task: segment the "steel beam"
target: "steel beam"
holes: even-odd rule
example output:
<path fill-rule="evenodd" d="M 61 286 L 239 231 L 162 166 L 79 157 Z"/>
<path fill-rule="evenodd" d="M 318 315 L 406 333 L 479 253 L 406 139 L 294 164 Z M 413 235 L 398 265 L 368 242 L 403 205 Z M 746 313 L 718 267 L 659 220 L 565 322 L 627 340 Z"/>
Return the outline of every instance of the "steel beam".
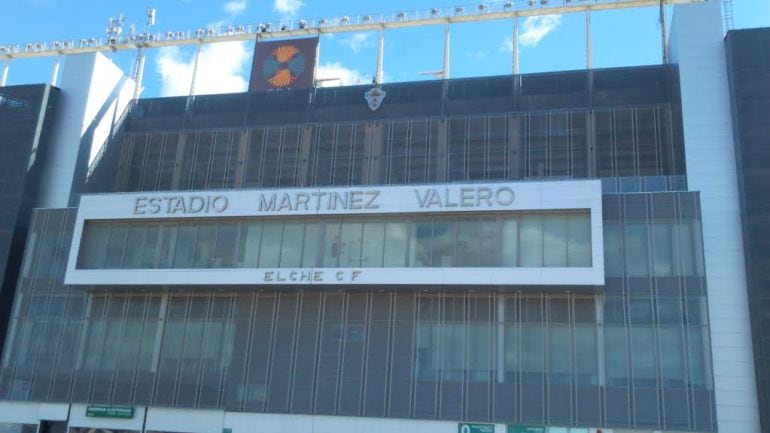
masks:
<path fill-rule="evenodd" d="M 193 96 L 195 95 L 197 75 L 200 57 L 203 44 L 199 44 L 197 47 L 194 58 L 193 68 L 192 71 L 190 87 L 189 96 Z"/>
<path fill-rule="evenodd" d="M 0 74 L 0 87 L 2 87 L 6 86 L 7 82 L 8 74 L 9 73 L 10 61 L 6 61 L 3 66 L 2 71 Z"/>
<path fill-rule="evenodd" d="M 384 29 L 380 29 L 379 36 L 378 52 L 376 69 L 375 80 L 376 84 L 382 84 L 383 80 L 383 68 L 384 46 Z"/>
<path fill-rule="evenodd" d="M 519 56 L 519 35 L 518 22 L 518 18 L 516 15 L 513 22 L 512 45 L 512 74 L 518 75 L 520 71 Z"/>
<path fill-rule="evenodd" d="M 469 22 L 476 22 L 555 14 L 561 14 L 645 7 L 703 2 L 708 0 L 594 0 L 590 1 L 566 0 L 535 1 L 531 6 L 527 0 L 488 3 L 482 9 L 476 5 L 470 6 L 375 15 L 347 16 L 306 21 L 296 20 L 280 22 L 270 30 L 261 25 L 230 26 L 202 29 L 194 31 L 148 33 L 121 39 L 112 44 L 102 38 L 90 38 L 52 43 L 27 44 L 25 49 L 20 45 L 0 45 L 0 60 L 56 56 L 94 52 L 109 52 L 170 46 L 177 46 L 237 41 L 254 41 L 259 34 L 260 39 L 281 38 L 303 36 L 315 36 L 319 34 L 367 31 Z"/>
<path fill-rule="evenodd" d="M 589 10 L 586 14 L 586 69 L 592 69 L 593 61 L 592 39 L 591 24 L 591 13 Z"/>
<path fill-rule="evenodd" d="M 52 73 L 51 81 L 50 82 L 51 86 L 56 86 L 57 84 L 59 73 L 61 63 L 63 56 L 62 57 L 61 55 L 56 57 Z"/>

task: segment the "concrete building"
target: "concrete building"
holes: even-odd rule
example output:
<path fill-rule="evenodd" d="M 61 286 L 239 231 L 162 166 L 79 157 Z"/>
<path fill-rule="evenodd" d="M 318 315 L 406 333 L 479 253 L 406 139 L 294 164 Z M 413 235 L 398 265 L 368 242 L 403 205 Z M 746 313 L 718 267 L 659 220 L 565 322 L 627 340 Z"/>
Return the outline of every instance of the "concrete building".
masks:
<path fill-rule="evenodd" d="M 24 158 L 36 162 L 24 181 L 35 185 L 22 224 L 0 219 L 18 246 L 1 291 L 10 315 L 0 371 L 0 431 L 31 433 L 112 431 L 189 433 L 304 432 L 549 433 L 768 432 L 768 370 L 765 313 L 767 224 L 764 190 L 770 134 L 770 28 L 724 33 L 719 1 L 675 5 L 668 47 L 669 64 L 377 85 L 387 95 L 375 109 L 363 98 L 373 85 L 131 100 L 136 84 L 99 53 L 71 55 L 64 64 L 61 85 L 31 87 L 37 96 L 24 99 L 20 87 L 0 87 L 0 125 L 39 131 L 24 138 Z M 29 107 L 25 123 L 6 120 Z"/>

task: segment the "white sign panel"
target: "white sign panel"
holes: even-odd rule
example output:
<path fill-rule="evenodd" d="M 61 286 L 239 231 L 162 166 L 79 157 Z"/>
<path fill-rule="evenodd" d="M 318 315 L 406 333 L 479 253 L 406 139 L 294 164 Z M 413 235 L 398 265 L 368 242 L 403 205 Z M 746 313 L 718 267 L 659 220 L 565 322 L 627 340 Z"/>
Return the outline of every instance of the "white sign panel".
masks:
<path fill-rule="evenodd" d="M 370 187 L 286 189 L 137 193 L 86 195 L 81 198 L 65 280 L 65 284 L 111 285 L 304 285 L 309 284 L 358 285 L 418 284 L 423 285 L 471 284 L 517 285 L 604 285 L 604 277 L 601 202 L 601 183 L 595 180 L 570 181 Z M 575 210 L 590 210 L 591 220 L 592 266 L 583 268 L 428 268 L 294 269 L 182 269 L 96 270 L 75 269 L 83 228 L 88 220 L 130 220 L 243 217 L 277 217 L 323 215 L 407 214 L 519 211 Z"/>

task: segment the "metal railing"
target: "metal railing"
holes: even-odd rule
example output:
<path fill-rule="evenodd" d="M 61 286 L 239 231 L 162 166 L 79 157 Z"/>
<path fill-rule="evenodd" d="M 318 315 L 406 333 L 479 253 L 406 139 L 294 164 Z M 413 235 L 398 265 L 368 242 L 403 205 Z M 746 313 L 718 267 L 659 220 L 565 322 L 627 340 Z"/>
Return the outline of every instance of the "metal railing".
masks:
<path fill-rule="evenodd" d="M 303 19 L 261 22 L 256 24 L 209 27 L 192 30 L 140 33 L 117 36 L 20 44 L 0 44 L 0 60 L 55 56 L 91 52 L 115 51 L 210 43 L 313 35 L 357 31 L 366 31 L 395 28 L 482 21 L 544 15 L 643 7 L 701 2 L 706 0 L 510 0 L 501 2 L 479 3 L 470 5 L 434 8 L 411 11 L 400 11 L 388 14 L 376 14 L 348 15 L 307 20 Z"/>

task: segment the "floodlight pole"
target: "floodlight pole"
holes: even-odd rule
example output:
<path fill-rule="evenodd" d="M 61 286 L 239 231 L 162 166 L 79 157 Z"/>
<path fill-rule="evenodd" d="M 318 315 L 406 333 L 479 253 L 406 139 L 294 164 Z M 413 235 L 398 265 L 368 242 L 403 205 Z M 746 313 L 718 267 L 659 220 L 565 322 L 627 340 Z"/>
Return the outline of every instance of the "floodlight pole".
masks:
<path fill-rule="evenodd" d="M 377 85 L 382 84 L 383 80 L 383 67 L 384 45 L 384 27 L 380 29 L 379 36 L 379 40 L 377 62 L 375 81 Z"/>
<path fill-rule="evenodd" d="M 8 74 L 9 72 L 10 61 L 6 61 L 3 67 L 2 72 L 0 75 L 0 87 L 6 86 Z"/>
<path fill-rule="evenodd" d="M 512 73 L 515 75 L 519 74 L 520 67 L 519 66 L 519 42 L 518 19 L 518 15 L 516 15 L 513 22 L 512 45 Z"/>
<path fill-rule="evenodd" d="M 51 81 L 50 82 L 51 86 L 56 86 L 56 85 L 58 78 L 60 66 L 61 65 L 62 55 L 58 56 L 57 55 L 54 65 L 52 73 Z"/>
<path fill-rule="evenodd" d="M 445 26 L 444 37 L 444 55 L 443 62 L 442 79 L 449 79 L 449 67 L 450 45 L 450 25 L 448 22 Z"/>
<path fill-rule="evenodd" d="M 669 62 L 668 33 L 668 29 L 666 15 L 664 0 L 660 0 L 660 22 L 661 26 L 662 48 L 662 57 L 663 64 L 668 64 Z"/>
<path fill-rule="evenodd" d="M 197 47 L 194 59 L 189 96 L 193 96 L 195 92 L 195 88 L 197 75 L 197 71 L 199 63 L 199 60 L 203 44 L 199 43 Z"/>
<path fill-rule="evenodd" d="M 592 60 L 593 55 L 592 48 L 591 22 L 591 12 L 587 10 L 586 15 L 586 69 L 592 69 Z"/>
<path fill-rule="evenodd" d="M 143 89 L 142 87 L 143 75 L 146 57 L 146 48 L 142 46 L 138 48 L 136 63 L 135 76 L 133 77 L 135 84 L 133 99 L 138 99 Z M 155 24 L 156 14 L 156 8 L 147 8 L 146 15 L 147 19 L 146 22 L 145 35 L 149 37 L 151 29 Z"/>
<path fill-rule="evenodd" d="M 136 74 L 134 78 L 134 83 L 135 87 L 134 90 L 133 99 L 138 99 L 141 93 L 142 89 L 143 74 L 145 63 L 146 56 L 145 55 L 145 48 L 139 48 L 137 62 Z"/>

